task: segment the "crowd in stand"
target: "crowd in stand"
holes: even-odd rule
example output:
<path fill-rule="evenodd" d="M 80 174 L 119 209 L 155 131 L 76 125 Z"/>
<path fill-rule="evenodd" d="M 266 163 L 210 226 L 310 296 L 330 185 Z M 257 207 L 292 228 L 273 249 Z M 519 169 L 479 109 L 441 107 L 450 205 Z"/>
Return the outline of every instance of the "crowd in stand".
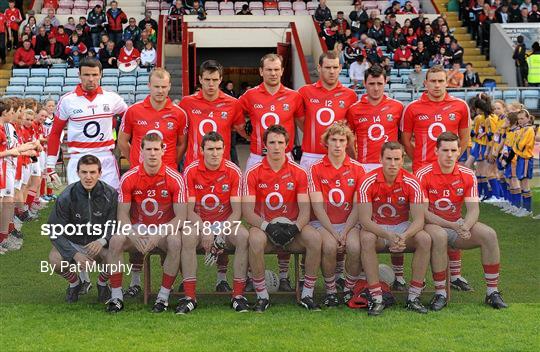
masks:
<path fill-rule="evenodd" d="M 129 18 L 118 6 L 118 1 L 110 1 L 107 9 L 98 4 L 93 7 L 86 16 L 81 16 L 77 20 L 73 17 L 69 17 L 66 23 L 61 23 L 55 14 L 55 9 L 58 5 L 57 1 L 44 1 L 44 8 L 48 8 L 46 17 L 38 22 L 35 17 L 33 11 L 29 11 L 23 19 L 20 10 L 15 7 L 15 1 L 10 0 L 9 5 L 4 14 L 0 13 L 0 57 L 1 63 L 5 62 L 6 50 L 15 50 L 14 61 L 14 67 L 20 68 L 37 67 L 47 67 L 53 64 L 67 62 L 70 67 L 78 67 L 80 60 L 87 56 L 96 56 L 101 62 L 104 68 L 115 68 L 120 67 L 128 70 L 138 66 L 150 69 L 155 66 L 157 57 L 156 47 L 158 24 L 152 17 L 151 11 L 147 11 L 144 18 L 139 22 L 133 17 Z"/>

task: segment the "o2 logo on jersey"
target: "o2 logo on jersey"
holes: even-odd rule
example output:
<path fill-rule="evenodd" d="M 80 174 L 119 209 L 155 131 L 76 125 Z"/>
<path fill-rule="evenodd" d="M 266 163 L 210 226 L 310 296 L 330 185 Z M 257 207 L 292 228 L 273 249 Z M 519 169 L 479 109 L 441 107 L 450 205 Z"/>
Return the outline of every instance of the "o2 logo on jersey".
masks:
<path fill-rule="evenodd" d="M 278 114 L 274 112 L 267 112 L 261 116 L 261 125 L 264 129 L 268 129 L 269 126 L 273 125 L 277 125 L 280 123 L 280 119 Z M 274 119 L 274 123 L 272 124 L 268 124 L 267 122 L 268 118 L 272 118 Z"/>
<path fill-rule="evenodd" d="M 201 198 L 201 205 L 204 209 L 208 211 L 212 211 L 219 207 L 220 203 L 219 199 L 216 195 L 212 194 L 207 194 Z"/>
<path fill-rule="evenodd" d="M 207 133 L 205 131 L 205 126 L 208 124 L 210 124 L 212 128 L 211 131 L 216 132 L 217 132 L 217 125 L 215 121 L 209 119 L 205 119 L 201 121 L 199 125 L 199 131 L 202 137 L 203 136 Z M 209 130 L 208 132 L 210 132 Z"/>
<path fill-rule="evenodd" d="M 284 200 L 282 195 L 278 192 L 271 192 L 266 196 L 265 200 L 265 204 L 268 209 L 272 211 L 274 211 L 284 207 Z M 274 198 L 277 199 L 277 204 L 274 199 Z M 286 208 L 284 212 L 285 214 L 286 210 Z"/>
<path fill-rule="evenodd" d="M 83 128 L 83 133 L 87 138 L 91 139 L 95 138 L 99 136 L 99 141 L 103 141 L 104 139 L 104 133 L 101 132 L 101 127 L 99 123 L 95 121 L 91 121 L 87 123 L 86 123 Z"/>
<path fill-rule="evenodd" d="M 145 198 L 141 203 L 141 209 L 144 215 L 148 217 L 154 217 L 152 216 L 158 215 L 157 219 L 160 219 L 163 215 L 163 211 L 159 211 L 158 201 L 153 198 Z"/>
<path fill-rule="evenodd" d="M 396 217 L 397 213 L 397 210 L 390 204 L 383 204 L 377 209 L 377 213 L 381 218 L 392 217 Z"/>
<path fill-rule="evenodd" d="M 368 138 L 373 141 L 378 141 L 384 138 L 385 143 L 386 142 L 388 141 L 388 137 L 385 133 L 385 129 L 383 125 L 377 123 L 372 125 L 368 128 Z"/>
<path fill-rule="evenodd" d="M 443 123 L 439 122 L 431 123 L 428 129 L 428 134 L 429 138 L 433 141 L 436 141 L 438 136 L 442 133 L 446 131 L 446 127 Z M 438 131 L 438 133 L 437 133 L 433 131 Z"/>
<path fill-rule="evenodd" d="M 454 212 L 456 211 L 456 207 L 455 206 L 451 201 L 450 199 L 446 198 L 441 198 L 434 202 L 434 205 L 437 210 L 445 212 L 447 211 Z"/>
<path fill-rule="evenodd" d="M 330 204 L 335 207 L 339 207 L 344 206 L 344 210 L 349 210 L 350 208 L 350 203 L 345 201 L 345 196 L 344 191 L 338 188 L 333 188 L 329 190 L 328 195 L 328 199 Z"/>
<path fill-rule="evenodd" d="M 316 121 L 322 126 L 328 126 L 332 124 L 334 122 L 335 118 L 335 112 L 331 109 L 327 107 L 323 107 L 319 109 L 318 109 L 316 113 Z M 328 117 L 327 121 L 323 120 L 323 114 L 328 116 Z"/>

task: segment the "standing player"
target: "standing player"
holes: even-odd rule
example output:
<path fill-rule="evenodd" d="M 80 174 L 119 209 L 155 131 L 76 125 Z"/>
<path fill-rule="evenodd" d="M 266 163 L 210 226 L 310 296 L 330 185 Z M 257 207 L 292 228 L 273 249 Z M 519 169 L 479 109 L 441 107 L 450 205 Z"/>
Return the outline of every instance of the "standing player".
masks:
<path fill-rule="evenodd" d="M 161 68 L 155 68 L 150 73 L 148 86 L 151 92 L 144 100 L 129 107 L 123 117 L 118 138 L 118 145 L 123 155 L 128 159 L 131 166 L 139 165 L 141 161 L 140 146 L 142 139 L 149 131 L 159 131 L 164 141 L 165 147 L 163 161 L 169 167 L 176 169 L 185 151 L 187 144 L 186 132 L 187 128 L 187 116 L 184 110 L 173 104 L 169 96 L 171 85 L 171 78 L 169 73 Z"/>
<path fill-rule="evenodd" d="M 87 58 L 80 61 L 79 76 L 81 82 L 73 91 L 62 96 L 59 101 L 49 139 L 47 163 L 48 172 L 53 183 L 60 184 L 60 179 L 54 170 L 61 142 L 60 137 L 67 123 L 67 143 L 70 159 L 67 168 L 68 184 L 78 181 L 76 170 L 77 161 L 84 155 L 91 154 L 99 158 L 103 168 L 102 179 L 115 189 L 119 189 L 119 175 L 117 163 L 112 151 L 116 145 L 113 138 L 114 116 L 122 114 L 126 111 L 127 106 L 123 99 L 116 93 L 103 90 L 99 84 L 102 73 L 102 65 L 97 59 Z"/>
<path fill-rule="evenodd" d="M 535 131 L 532 125 L 534 121 L 528 111 L 522 108 L 518 113 L 518 124 L 520 128 L 516 135 L 513 150 L 517 157 L 516 166 L 516 172 L 517 180 L 519 181 L 521 190 L 521 209 L 512 215 L 519 217 L 524 217 L 532 215 L 532 195 L 529 180 L 532 180 L 533 176 L 533 170 L 535 139 Z"/>
<path fill-rule="evenodd" d="M 281 81 L 284 70 L 282 57 L 275 54 L 267 54 L 260 59 L 259 73 L 263 80 L 261 84 L 247 91 L 240 97 L 239 101 L 245 114 L 249 117 L 253 129 L 250 147 L 250 155 L 246 164 L 246 171 L 262 160 L 266 153 L 263 140 L 264 131 L 271 125 L 278 124 L 284 127 L 290 138 L 286 150 L 288 158 L 294 146 L 296 131 L 296 123 L 302 124 L 304 113 L 304 109 L 302 97 L 299 93 L 284 86 Z M 279 291 L 293 291 L 288 278 L 288 274 L 290 255 L 279 252 L 278 259 L 280 282 Z"/>
<path fill-rule="evenodd" d="M 142 163 L 124 174 L 121 181 L 121 189 L 119 193 L 118 214 L 118 220 L 122 226 L 131 225 L 133 230 L 127 237 L 120 232 L 111 239 L 109 248 L 110 254 L 109 263 L 122 264 L 124 251 L 146 254 L 157 247 L 166 252 L 163 268 L 162 284 L 155 303 L 151 312 L 159 313 L 168 309 L 168 298 L 180 266 L 181 236 L 175 230 L 180 230 L 186 219 L 186 198 L 184 182 L 181 175 L 175 170 L 165 165 L 162 160 L 164 153 L 164 144 L 160 135 L 154 131 L 144 136 L 141 142 Z M 123 310 L 122 272 L 112 272 L 110 277 L 111 291 L 111 299 L 107 304 L 107 311 L 113 313 Z M 149 226 L 157 226 L 157 235 L 154 227 L 151 232 Z"/>
<path fill-rule="evenodd" d="M 403 110 L 403 103 L 387 97 L 384 91 L 386 83 L 386 71 L 380 65 L 373 65 L 364 74 L 366 94 L 361 97 L 359 101 L 351 106 L 347 113 L 347 121 L 356 135 L 356 160 L 362 163 L 365 170 L 369 172 L 381 166 L 380 161 L 380 153 L 383 144 L 387 142 L 398 141 L 400 120 Z M 392 288 L 398 291 L 405 291 L 405 285 L 403 264 L 403 255 L 392 253 L 391 257 L 395 278 Z"/>
<path fill-rule="evenodd" d="M 310 225 L 320 233 L 322 240 L 322 269 L 326 291 L 326 296 L 323 304 L 328 307 L 335 307 L 339 305 L 336 287 L 336 272 L 337 256 L 344 257 L 346 240 L 348 236 L 359 236 L 359 230 L 356 226 L 358 221 L 357 202 L 355 192 L 365 172 L 360 163 L 352 159 L 346 154 L 347 146 L 354 143 L 354 135 L 344 121 L 335 123 L 326 130 L 322 136 L 322 143 L 327 149 L 327 154 L 320 160 L 311 165 L 309 169 L 309 193 L 312 206 L 317 220 L 311 221 Z"/>
<path fill-rule="evenodd" d="M 303 121 L 302 156 L 300 164 L 305 170 L 309 170 L 310 165 L 322 159 L 328 153 L 320 138 L 329 126 L 338 121 L 344 120 L 348 109 L 357 99 L 356 93 L 351 89 L 343 86 L 339 81 L 339 75 L 342 69 L 338 56 L 333 52 L 329 51 L 320 55 L 317 69 L 318 69 L 320 79 L 316 83 L 304 86 L 298 90 L 303 99 L 305 114 Z"/>
<path fill-rule="evenodd" d="M 421 304 L 420 297 L 424 284 L 424 279 L 430 258 L 431 240 L 428 234 L 423 230 L 424 222 L 424 196 L 418 180 L 414 176 L 403 169 L 404 149 L 398 142 L 386 142 L 381 149 L 381 167 L 367 174 L 359 188 L 358 204 L 359 216 L 359 221 L 362 227 L 359 238 L 354 236 L 349 236 L 346 244 L 357 248 L 361 246 L 361 261 L 367 277 L 368 288 L 371 296 L 371 300 L 368 309 L 368 315 L 380 315 L 385 308 L 382 298 L 382 290 L 380 285 L 377 252 L 384 250 L 401 253 L 405 250 L 413 250 L 412 273 L 406 305 L 407 309 L 420 313 L 427 313 L 427 309 Z M 360 253 L 347 253 L 358 258 Z M 409 223 L 409 214 L 413 219 Z"/>
<path fill-rule="evenodd" d="M 507 307 L 498 290 L 500 254 L 496 232 L 488 226 L 479 222 L 479 202 L 476 178 L 473 171 L 456 163 L 460 155 L 459 139 L 456 134 L 449 132 L 443 132 L 437 139 L 436 149 L 437 161 L 419 170 L 417 175 L 429 200 L 429 207 L 426 213 L 426 222 L 425 229 L 432 238 L 434 248 L 447 244 L 453 248 L 466 249 L 481 248 L 481 257 L 487 288 L 485 303 L 497 309 Z M 432 263 L 433 279 L 435 284 L 436 292 L 429 306 L 433 310 L 439 310 L 445 307 L 447 303 L 446 292 L 444 288 L 446 277 L 446 255 L 434 256 Z M 465 218 L 461 217 L 462 213 L 461 208 L 465 202 L 467 212 Z"/>
<path fill-rule="evenodd" d="M 247 171 L 244 180 L 244 195 L 242 199 L 243 213 L 247 221 L 251 225 L 249 237 L 249 262 L 253 277 L 253 281 L 257 296 L 257 301 L 254 307 L 255 312 L 263 312 L 269 307 L 269 297 L 265 281 L 265 266 L 264 253 L 275 248 L 281 248 L 291 251 L 305 251 L 305 277 L 300 304 L 308 310 L 320 310 L 319 305 L 314 302 L 313 295 L 317 272 L 320 264 L 321 248 L 321 236 L 309 223 L 310 209 L 307 174 L 300 166 L 289 159 L 286 155 L 286 149 L 289 142 L 289 136 L 286 129 L 280 125 L 272 125 L 263 133 L 263 141 L 267 154 L 262 160 Z"/>
<path fill-rule="evenodd" d="M 201 91 L 192 95 L 183 98 L 179 105 L 187 113 L 188 121 L 188 145 L 184 165 L 188 165 L 201 156 L 201 149 L 200 147 L 203 136 L 207 133 L 212 131 L 217 132 L 224 138 L 225 156 L 228 160 L 230 157 L 231 133 L 233 129 L 245 138 L 248 138 L 244 130 L 245 122 L 237 99 L 225 94 L 220 90 L 223 74 L 223 68 L 221 64 L 214 60 L 207 60 L 200 65 L 199 72 L 199 81 L 201 85 Z"/>
<path fill-rule="evenodd" d="M 470 120 L 470 110 L 465 101 L 454 97 L 447 93 L 447 74 L 442 66 L 434 66 L 427 70 L 425 84 L 426 90 L 419 99 L 409 104 L 404 110 L 400 128 L 402 132 L 401 140 L 407 154 L 413 161 L 413 172 L 417 171 L 422 167 L 436 160 L 435 150 L 437 137 L 441 133 L 447 131 L 457 134 L 460 138 L 460 150 L 466 150 L 470 136 L 469 128 Z M 449 250 L 451 274 L 451 282 L 453 287 L 459 290 L 468 291 L 472 290 L 466 279 L 461 276 L 461 251 Z M 414 143 L 411 141 L 414 135 Z"/>
<path fill-rule="evenodd" d="M 234 278 L 231 305 L 236 312 L 247 312 L 249 308 L 247 300 L 244 296 L 248 261 L 248 238 L 249 234 L 246 228 L 240 225 L 241 213 L 241 181 L 242 175 L 240 169 L 232 162 L 223 158 L 224 150 L 224 144 L 223 137 L 216 132 L 209 132 L 203 138 L 201 144 L 203 158 L 195 161 L 186 168 L 184 175 L 188 190 L 188 219 L 193 224 L 192 230 L 199 233 L 184 236 L 182 240 L 182 253 L 181 260 L 182 264 L 183 284 L 186 297 L 181 299 L 176 310 L 178 314 L 188 313 L 197 307 L 195 294 L 197 263 L 196 250 L 198 246 L 202 247 L 206 253 L 207 264 L 212 264 L 216 261 L 219 253 L 225 248 L 235 248 L 234 264 Z"/>
<path fill-rule="evenodd" d="M 274 124 L 283 126 L 287 132 L 290 138 L 286 149 L 286 153 L 290 153 L 294 146 L 295 134 L 295 122 L 301 123 L 304 115 L 303 102 L 302 98 L 299 93 L 284 86 L 281 82 L 284 69 L 283 64 L 283 59 L 278 54 L 267 54 L 260 59 L 259 73 L 263 80 L 261 84 L 247 91 L 240 97 L 239 101 L 244 112 L 250 119 L 253 129 L 250 147 L 250 154 L 246 166 L 246 170 L 250 169 L 253 165 L 261 161 L 266 154 L 266 150 L 264 146 L 263 136 L 266 129 Z"/>

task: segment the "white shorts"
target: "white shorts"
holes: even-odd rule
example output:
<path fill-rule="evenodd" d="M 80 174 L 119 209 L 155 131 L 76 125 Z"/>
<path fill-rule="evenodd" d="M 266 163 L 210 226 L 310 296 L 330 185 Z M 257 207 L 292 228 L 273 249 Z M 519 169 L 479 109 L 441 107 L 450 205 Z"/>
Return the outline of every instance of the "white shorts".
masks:
<path fill-rule="evenodd" d="M 369 163 L 365 164 L 362 164 L 363 167 L 366 173 L 368 173 L 372 171 L 381 167 L 382 167 L 382 165 L 378 163 Z"/>
<path fill-rule="evenodd" d="M 79 159 L 85 155 L 89 155 L 90 154 L 95 156 L 101 161 L 102 175 L 100 179 L 112 187 L 118 190 L 120 185 L 119 178 L 119 170 L 117 162 L 115 157 L 111 151 L 101 151 L 99 152 L 82 154 L 84 153 L 75 154 L 71 154 L 67 167 L 67 171 L 68 185 L 79 181 L 79 177 L 77 173 L 77 166 Z"/>
<path fill-rule="evenodd" d="M 42 151 L 39 155 L 38 157 L 38 161 L 40 168 L 42 171 L 46 171 L 46 166 L 47 156 L 46 152 Z M 42 173 L 43 175 L 43 172 Z"/>
<path fill-rule="evenodd" d="M 37 162 L 35 162 L 29 165 L 30 169 L 30 176 L 34 176 L 41 177 L 42 173 L 42 169 L 40 164 L 39 161 Z"/>
<path fill-rule="evenodd" d="M 302 155 L 300 162 L 300 165 L 304 170 L 309 171 L 310 166 L 322 159 L 325 155 L 326 154 L 321 154 L 309 153 L 303 152 Z"/>
<path fill-rule="evenodd" d="M 246 163 L 246 167 L 245 169 L 246 171 L 256 164 L 262 161 L 265 156 L 252 153 L 250 153 L 250 155 Z M 286 154 L 289 159 L 292 160 L 293 160 L 291 153 L 290 152 Z"/>
<path fill-rule="evenodd" d="M 17 190 L 21 190 L 23 185 L 27 185 L 29 181 L 31 173 L 30 165 L 26 165 L 22 167 L 21 174 L 21 179 L 15 181 L 15 189 Z"/>
<path fill-rule="evenodd" d="M 409 227 L 411 225 L 410 221 L 406 221 L 396 225 L 385 225 L 379 224 L 385 231 L 397 233 L 399 235 L 403 234 Z M 389 244 L 387 239 L 384 239 L 385 246 L 388 246 Z"/>
<path fill-rule="evenodd" d="M 15 172 L 16 170 L 8 166 L 7 168 L 6 166 L 6 188 L 0 190 L 0 196 L 3 197 L 14 197 L 15 183 Z"/>
<path fill-rule="evenodd" d="M 455 248 L 455 243 L 459 236 L 457 232 L 455 230 L 448 228 L 442 228 L 446 231 L 447 237 L 447 242 L 449 247 Z"/>
<path fill-rule="evenodd" d="M 344 230 L 346 224 L 344 223 L 340 224 L 332 224 L 332 228 L 333 227 L 335 232 L 340 233 Z M 322 224 L 317 220 L 314 220 L 309 222 L 309 224 L 317 230 L 324 228 Z"/>

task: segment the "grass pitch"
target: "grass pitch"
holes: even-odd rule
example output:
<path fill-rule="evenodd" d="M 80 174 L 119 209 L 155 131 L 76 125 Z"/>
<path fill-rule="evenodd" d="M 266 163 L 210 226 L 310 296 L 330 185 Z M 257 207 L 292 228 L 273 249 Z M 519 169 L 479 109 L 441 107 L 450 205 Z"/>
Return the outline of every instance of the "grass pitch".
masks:
<path fill-rule="evenodd" d="M 385 311 L 382 317 L 369 318 L 364 310 L 352 310 L 344 307 L 320 312 L 308 312 L 297 306 L 292 297 L 274 297 L 270 309 L 264 314 L 237 314 L 228 307 L 228 297 L 199 297 L 199 309 L 186 316 L 176 316 L 171 311 L 156 316 L 149 312 L 150 307 L 142 304 L 142 299 L 126 300 L 124 312 L 113 316 L 106 314 L 103 305 L 97 304 L 95 287 L 75 305 L 64 304 L 66 282 L 61 277 L 40 273 L 40 260 L 46 260 L 51 246 L 49 240 L 39 234 L 40 222 L 26 224 L 24 230 L 26 237 L 23 250 L 0 256 L 0 347 L 2 351 L 22 350 L 59 351 L 92 350 L 99 349 L 117 351 L 202 351 L 294 351 L 511 351 L 539 351 L 540 293 L 538 249 L 540 245 L 540 221 L 516 218 L 502 213 L 491 205 L 482 205 L 481 220 L 497 230 L 502 254 L 500 289 L 510 309 L 497 311 L 483 305 L 484 285 L 479 250 L 463 252 L 463 274 L 476 289 L 473 293 L 453 292 L 449 307 L 440 312 L 423 315 L 405 311 L 401 306 L 402 296 L 397 297 L 401 304 Z M 215 282 L 215 270 L 200 265 L 198 290 L 211 291 Z M 153 272 L 154 287 L 158 287 L 161 274 L 156 260 Z M 534 209 L 540 209 L 540 189 L 534 192 Z M 276 270 L 276 258 L 267 257 L 268 266 Z M 407 254 L 405 266 L 410 266 L 411 257 Z M 432 294 L 423 294 L 426 304 Z M 48 212 L 44 211 L 40 220 L 46 219 Z M 130 278 L 124 278 L 124 285 L 128 284 Z M 229 281 L 233 277 L 230 268 Z M 430 283 L 430 272 L 426 277 Z M 388 262 L 388 255 L 382 260 Z"/>

